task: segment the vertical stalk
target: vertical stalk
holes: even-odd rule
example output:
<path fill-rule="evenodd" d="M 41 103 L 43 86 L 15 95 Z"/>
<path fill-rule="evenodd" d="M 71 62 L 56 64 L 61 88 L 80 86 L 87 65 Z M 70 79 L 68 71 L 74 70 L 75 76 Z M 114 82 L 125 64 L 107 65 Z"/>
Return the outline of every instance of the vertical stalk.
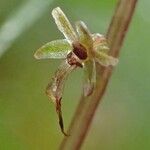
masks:
<path fill-rule="evenodd" d="M 112 73 L 112 67 L 109 67 L 105 68 L 98 65 L 97 66 L 97 81 L 96 86 L 92 95 L 88 97 L 81 96 L 81 99 L 78 106 L 69 128 L 69 132 L 67 132 L 71 135 L 68 137 L 64 137 L 64 138 L 60 146 L 60 150 L 79 150 L 81 147 L 87 134 L 96 110 L 100 101 L 101 101 L 104 94 L 106 90 L 107 85 Z M 118 4 L 117 5 L 115 13 L 113 17 L 107 33 L 107 37 L 110 45 L 110 55 L 115 56 L 113 57 L 118 57 L 120 49 L 123 43 L 124 38 L 127 32 L 128 27 L 134 12 L 137 1 L 138 0 L 119 0 Z"/>

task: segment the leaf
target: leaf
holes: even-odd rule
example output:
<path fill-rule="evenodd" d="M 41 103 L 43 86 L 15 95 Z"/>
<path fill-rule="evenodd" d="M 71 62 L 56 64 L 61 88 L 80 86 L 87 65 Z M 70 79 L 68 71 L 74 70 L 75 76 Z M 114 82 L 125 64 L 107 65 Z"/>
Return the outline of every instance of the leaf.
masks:
<path fill-rule="evenodd" d="M 44 45 L 35 52 L 34 57 L 37 59 L 41 59 L 56 58 L 58 59 L 62 58 L 66 58 L 68 53 L 72 50 L 72 46 L 70 45 L 66 39 L 60 39 L 62 40 L 58 40 L 52 41 Z"/>
<path fill-rule="evenodd" d="M 92 55 L 93 43 L 93 41 L 90 33 L 87 27 L 83 21 L 79 21 L 74 25 L 76 25 L 76 29 L 79 37 L 79 40 L 81 43 L 82 44 L 86 47 L 89 57 Z"/>
<path fill-rule="evenodd" d="M 77 36 L 72 26 L 67 18 L 63 12 L 58 6 L 57 8 L 53 9 L 52 14 L 53 17 L 58 28 L 64 35 L 67 40 L 71 43 L 74 43 L 72 42 L 77 41 Z"/>
<path fill-rule="evenodd" d="M 112 65 L 110 66 L 114 66 L 117 65 L 118 61 L 118 59 L 108 55 L 105 53 L 98 51 L 95 53 L 96 59 L 95 57 L 96 62 L 100 63 L 102 66 L 107 66 L 105 67 Z"/>
<path fill-rule="evenodd" d="M 98 34 L 100 33 L 94 33 L 96 34 L 92 34 L 93 43 L 93 47 L 95 51 L 99 51 L 103 52 L 108 53 L 109 49 L 109 47 L 107 41 L 107 40 L 104 35 Z"/>
<path fill-rule="evenodd" d="M 96 81 L 96 71 L 95 62 L 92 58 L 92 61 L 91 59 L 87 61 L 84 63 L 84 76 L 85 74 L 84 81 L 84 89 L 83 87 L 84 91 L 84 96 L 88 96 L 91 95 L 94 89 L 94 88 Z"/>

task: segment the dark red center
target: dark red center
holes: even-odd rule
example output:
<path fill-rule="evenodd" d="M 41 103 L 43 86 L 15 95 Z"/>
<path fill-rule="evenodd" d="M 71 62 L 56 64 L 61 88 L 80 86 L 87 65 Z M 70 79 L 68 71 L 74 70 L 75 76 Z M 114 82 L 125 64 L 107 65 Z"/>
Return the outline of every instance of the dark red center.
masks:
<path fill-rule="evenodd" d="M 72 44 L 73 46 L 73 52 L 79 59 L 84 60 L 87 58 L 87 54 L 86 49 L 83 45 L 77 42 Z"/>

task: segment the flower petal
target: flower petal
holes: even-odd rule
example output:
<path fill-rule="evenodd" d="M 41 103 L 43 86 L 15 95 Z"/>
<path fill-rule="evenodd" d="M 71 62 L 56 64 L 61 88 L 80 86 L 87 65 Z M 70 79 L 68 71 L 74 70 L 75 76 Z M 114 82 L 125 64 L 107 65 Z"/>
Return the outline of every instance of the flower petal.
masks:
<path fill-rule="evenodd" d="M 67 18 L 63 12 L 58 6 L 57 8 L 53 9 L 52 14 L 53 17 L 58 28 L 64 35 L 67 40 L 71 43 L 77 40 L 77 36 L 72 26 Z"/>
<path fill-rule="evenodd" d="M 76 25 L 76 29 L 78 33 L 79 37 L 79 42 L 80 40 L 81 44 L 83 44 L 87 50 L 89 56 L 89 58 L 91 54 L 92 55 L 93 46 L 93 42 L 92 37 L 87 27 L 83 21 L 79 21 L 74 25 Z"/>
<path fill-rule="evenodd" d="M 109 49 L 109 47 L 107 41 L 107 40 L 104 35 L 98 34 L 100 33 L 94 33 L 96 34 L 92 34 L 93 43 L 93 47 L 95 51 L 99 51 L 103 52 L 108 53 Z"/>
<path fill-rule="evenodd" d="M 85 74 L 84 81 L 84 88 L 83 86 L 84 90 L 84 96 L 88 96 L 91 95 L 94 89 L 94 88 L 96 81 L 96 72 L 95 61 L 92 59 L 89 60 L 84 63 L 84 76 Z"/>
<path fill-rule="evenodd" d="M 46 93 L 50 99 L 54 102 L 56 109 L 57 114 L 59 119 L 59 123 L 61 130 L 64 135 L 67 135 L 64 130 L 63 120 L 61 108 L 61 101 L 64 89 L 65 83 L 69 74 L 76 68 L 76 65 L 72 65 L 72 66 L 68 64 L 68 63 L 66 60 L 62 62 L 62 63 L 57 70 L 54 77 L 53 78 L 53 79 L 48 85 L 46 89 Z"/>
<path fill-rule="evenodd" d="M 118 59 L 108 55 L 105 53 L 97 51 L 95 55 L 96 59 L 95 57 L 96 62 L 100 63 L 102 66 L 107 66 L 105 67 L 112 65 L 110 66 L 114 66 L 117 65 L 118 61 Z"/>
<path fill-rule="evenodd" d="M 55 58 L 59 59 L 62 58 L 66 58 L 68 53 L 72 50 L 72 46 L 70 45 L 66 39 L 62 39 L 58 40 L 52 41 L 44 45 L 35 52 L 34 57 L 37 59 L 42 59 Z"/>
<path fill-rule="evenodd" d="M 63 92 L 66 80 L 68 76 L 76 67 L 76 65 L 72 65 L 68 64 L 67 60 L 64 60 L 58 68 L 57 71 L 56 71 L 52 81 L 48 84 L 47 89 L 47 93 L 49 93 L 48 97 L 49 95 L 50 99 L 54 100 L 52 101 L 55 102 L 55 99 L 61 99 Z"/>

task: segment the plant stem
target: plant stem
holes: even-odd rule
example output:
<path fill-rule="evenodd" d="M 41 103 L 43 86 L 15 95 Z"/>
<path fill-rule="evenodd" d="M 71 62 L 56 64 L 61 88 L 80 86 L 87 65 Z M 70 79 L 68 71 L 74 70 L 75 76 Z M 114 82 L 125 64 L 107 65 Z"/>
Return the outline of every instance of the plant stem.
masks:
<path fill-rule="evenodd" d="M 87 134 L 96 110 L 100 101 L 101 101 L 104 94 L 106 90 L 107 85 L 112 73 L 112 67 L 107 67 L 107 68 L 97 65 L 97 82 L 94 91 L 91 96 L 87 97 L 82 96 L 72 121 L 69 130 L 69 134 L 72 136 L 66 137 L 65 136 L 60 146 L 60 150 L 79 150 L 81 147 Z M 109 42 L 110 48 L 110 55 L 115 56 L 113 57 L 118 57 L 120 49 L 123 43 L 124 38 L 127 32 L 128 27 L 132 17 L 137 1 L 138 0 L 119 0 L 116 10 L 107 33 L 107 37 Z"/>

